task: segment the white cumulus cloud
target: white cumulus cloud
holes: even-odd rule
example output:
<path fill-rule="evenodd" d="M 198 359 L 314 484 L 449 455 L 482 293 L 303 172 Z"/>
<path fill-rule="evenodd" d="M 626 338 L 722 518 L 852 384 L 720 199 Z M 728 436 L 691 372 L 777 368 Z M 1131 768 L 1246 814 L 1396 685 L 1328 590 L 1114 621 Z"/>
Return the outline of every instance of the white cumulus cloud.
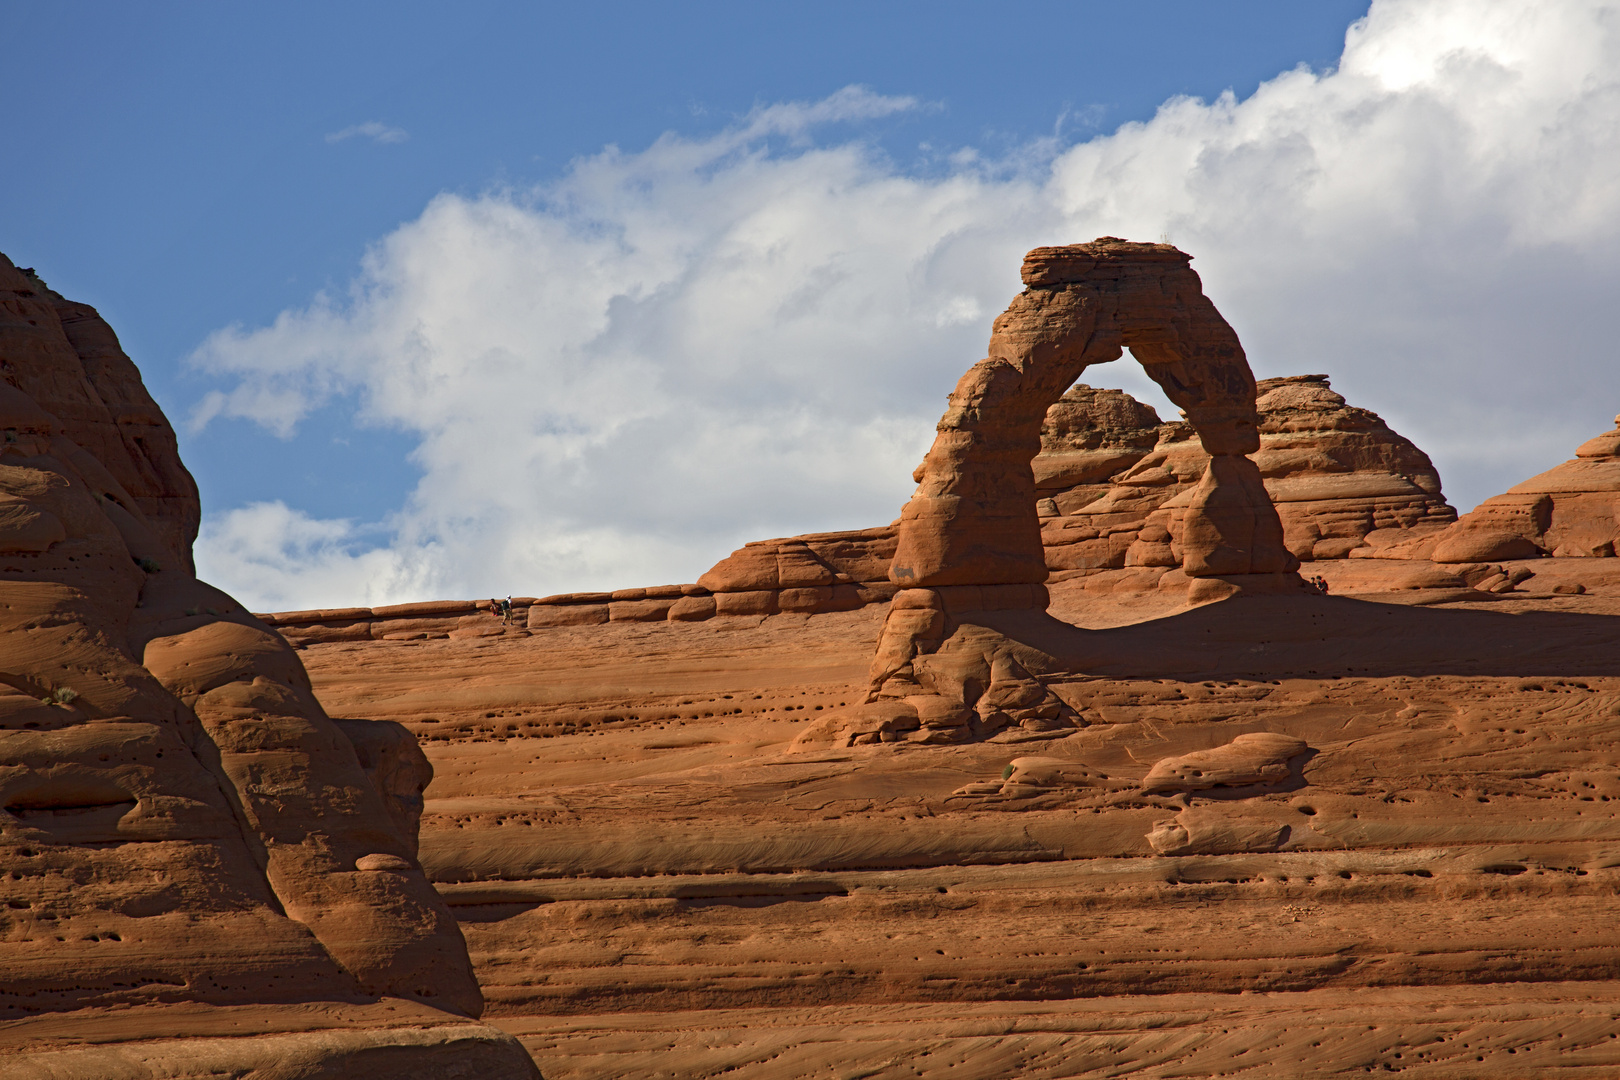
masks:
<path fill-rule="evenodd" d="M 1375 409 L 1430 452 L 1462 509 L 1561 459 L 1620 410 L 1620 375 L 1606 315 L 1620 281 L 1615 232 L 1620 224 L 1620 16 L 1614 3 L 1492 0 L 1376 0 L 1332 72 L 1283 72 L 1245 100 L 1171 99 L 1154 118 L 1065 149 L 1042 142 L 1003 162 L 958 153 L 944 174 L 910 175 L 860 143 L 817 144 L 818 126 L 920 107 L 853 87 L 818 103 L 765 105 L 709 139 L 667 135 L 637 154 L 608 149 L 541 189 L 441 197 L 371 250 L 345 296 L 323 296 L 259 329 L 216 332 L 193 359 L 226 383 L 201 403 L 193 422 L 247 417 L 285 435 L 334 395 L 358 394 L 361 422 L 410 431 L 422 479 L 405 504 L 384 523 L 318 522 L 272 503 L 209 518 L 198 557 L 210 578 L 261 609 L 689 581 L 743 539 L 881 523 L 895 517 L 951 385 L 983 353 L 991 319 L 1016 292 L 1025 249 L 1107 235 L 1172 240 L 1188 252 L 1261 376 L 1326 371 L 1353 402 Z M 1158 399 L 1128 359 L 1086 377 Z"/>

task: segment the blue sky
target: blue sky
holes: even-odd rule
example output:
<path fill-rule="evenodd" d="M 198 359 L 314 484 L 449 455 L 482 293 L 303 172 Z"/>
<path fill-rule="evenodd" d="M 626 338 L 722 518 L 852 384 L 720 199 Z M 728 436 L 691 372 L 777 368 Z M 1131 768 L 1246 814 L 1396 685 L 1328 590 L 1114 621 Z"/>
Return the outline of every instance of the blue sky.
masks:
<path fill-rule="evenodd" d="M 1466 380 L 1451 321 L 1475 310 L 1478 289 L 1416 259 L 1380 260 L 1357 213 L 1389 226 L 1383 244 L 1422 243 L 1431 225 L 1445 267 L 1537 227 L 1557 243 L 1532 243 L 1514 259 L 1604 259 L 1582 221 L 1506 220 L 1497 194 L 1467 187 L 1433 151 L 1436 139 L 1507 170 L 1514 131 L 1483 137 L 1480 116 L 1507 72 L 1528 87 L 1522 117 L 1584 105 L 1607 132 L 1613 106 L 1547 74 L 1546 54 L 1603 69 L 1582 18 L 1612 32 L 1611 5 L 1574 3 L 1547 26 L 1517 27 L 1512 4 L 1394 1 L 1375 8 L 1356 79 L 1333 77 L 1365 1 L 1232 3 L 528 5 L 504 4 L 5 4 L 0 57 L 13 88 L 0 250 L 106 315 L 175 424 L 205 500 L 204 567 L 260 607 L 688 580 L 744 538 L 887 521 L 906 497 L 905 475 L 951 381 L 980 355 L 990 319 L 1016 288 L 1016 248 L 1130 229 L 1167 232 L 1191 251 L 1263 375 L 1322 370 L 1430 449 L 1462 508 L 1561 457 L 1615 400 L 1556 413 L 1581 369 L 1544 395 L 1512 388 L 1472 403 L 1414 403 L 1400 393 L 1400 372 L 1437 364 L 1426 393 Z M 734 328 L 706 290 L 739 238 L 784 229 L 761 273 L 782 273 L 776 323 Z M 909 281 L 901 304 L 937 339 L 860 321 L 878 272 Z M 1278 251 L 1338 247 L 1270 284 L 1248 238 L 1275 228 Z M 1544 417 L 1512 445 L 1470 443 L 1470 427 L 1508 422 L 1519 405 Z M 742 357 L 705 367 L 732 340 L 797 358 L 781 370 Z M 1516 358 L 1548 335 L 1525 325 L 1484 335 Z M 1272 222 L 1263 188 L 1282 176 L 1295 186 L 1275 196 L 1301 223 L 1290 232 Z M 1345 178 L 1366 172 L 1393 187 L 1389 214 Z M 1356 109 L 1389 121 L 1379 141 L 1356 147 Z M 781 412 L 752 437 L 722 407 Z M 590 293 L 573 271 L 629 255 Z M 932 198 L 934 208 L 880 245 L 870 238 Z M 504 321 L 542 295 L 557 307 L 537 323 Z M 1153 194 L 1157 178 L 1186 174 L 1207 187 Z M 856 219 L 871 223 L 825 251 L 814 242 Z M 1540 303 L 1582 307 L 1580 290 L 1554 289 Z M 1549 351 L 1587 349 L 1580 326 Z M 698 495 L 665 507 L 662 494 L 685 483 Z M 823 363 L 840 388 L 800 378 Z M 1305 290 L 1285 304 L 1254 298 L 1286 288 Z M 1325 308 L 1307 327 L 1293 310 L 1303 302 Z M 1371 291 L 1331 311 L 1349 283 Z M 1598 176 L 1602 157 L 1562 167 Z M 1230 229 L 1209 224 L 1229 201 Z"/>
<path fill-rule="evenodd" d="M 964 145 L 994 152 L 1046 136 L 1072 141 L 1148 116 L 1172 94 L 1250 93 L 1261 80 L 1296 64 L 1331 65 L 1366 1 L 1201 3 L 1034 3 L 1016 8 L 984 3 L 666 4 L 366 3 L 6 4 L 2 65 L 27 104 L 13 115 L 0 191 L 13 212 L 0 219 L 0 250 L 108 316 L 162 404 L 179 421 L 209 383 L 182 363 L 210 331 L 235 323 L 256 325 L 350 279 L 366 246 L 418 214 L 436 193 L 532 183 L 559 175 L 572 159 L 612 145 L 638 151 L 666 132 L 712 134 L 760 103 L 820 99 L 852 83 L 925 100 L 930 108 L 832 133 L 875 141 L 904 168 L 927 170 Z M 182 443 L 210 511 L 278 497 L 320 516 L 382 515 L 414 484 L 409 435 L 354 429 L 341 402 L 285 443 L 245 420 L 225 421 Z M 327 138 L 372 122 L 394 136 Z"/>

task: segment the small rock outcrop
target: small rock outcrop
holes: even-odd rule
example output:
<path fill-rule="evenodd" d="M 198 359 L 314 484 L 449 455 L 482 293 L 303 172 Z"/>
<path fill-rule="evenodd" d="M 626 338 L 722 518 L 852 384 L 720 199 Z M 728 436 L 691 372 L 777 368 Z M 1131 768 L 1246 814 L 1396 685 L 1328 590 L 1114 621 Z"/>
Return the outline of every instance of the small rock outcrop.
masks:
<path fill-rule="evenodd" d="M 415 861 L 414 828 L 427 764 L 402 728 L 343 730 L 327 717 L 288 642 L 191 571 L 191 546 L 199 518 L 196 488 L 176 454 L 174 434 L 110 331 L 91 308 L 65 301 L 0 255 L 0 853 L 8 872 L 1 876 L 0 1013 L 14 1016 L 144 1006 L 150 1036 L 162 1034 L 163 1005 L 267 1011 L 312 1002 L 395 1003 L 444 1027 L 418 1055 L 375 1014 L 334 1034 L 312 1029 L 302 1049 L 311 1075 L 353 1074 L 359 1067 L 344 1047 L 364 1043 L 367 1060 L 398 1045 L 393 1075 L 420 1075 L 412 1061 L 441 1061 L 459 1043 L 491 1078 L 538 1075 L 515 1041 L 468 1021 L 483 1005 L 456 922 Z M 251 1071 L 226 1055 L 210 1063 L 222 1075 Z M 244 1063 L 259 1052 L 246 1037 L 238 1042 Z M 73 1075 L 100 1075 L 84 1061 Z"/>
<path fill-rule="evenodd" d="M 1375 536 L 1373 549 L 1356 554 L 1382 558 L 1425 559 L 1447 564 L 1484 563 L 1543 557 L 1613 558 L 1620 543 L 1620 417 L 1616 417 L 1616 429 L 1591 438 L 1577 448 L 1576 457 L 1492 497 L 1442 531 L 1424 537 L 1396 542 Z"/>
<path fill-rule="evenodd" d="M 1230 742 L 1214 748 L 1162 759 L 1155 763 L 1142 783 L 1142 791 L 1149 794 L 1181 791 L 1190 792 L 1222 788 L 1280 785 L 1291 777 L 1290 761 L 1310 749 L 1304 741 L 1288 735 L 1268 732 L 1257 732 L 1237 736 Z"/>
<path fill-rule="evenodd" d="M 774 614 L 780 612 L 812 613 L 853 609 L 894 595 L 887 574 L 897 546 L 897 530 L 891 526 L 865 530 L 814 534 L 755 542 L 746 545 L 700 576 L 696 584 L 702 592 L 712 594 L 711 601 L 692 603 L 690 617 L 702 618 L 709 614 Z"/>

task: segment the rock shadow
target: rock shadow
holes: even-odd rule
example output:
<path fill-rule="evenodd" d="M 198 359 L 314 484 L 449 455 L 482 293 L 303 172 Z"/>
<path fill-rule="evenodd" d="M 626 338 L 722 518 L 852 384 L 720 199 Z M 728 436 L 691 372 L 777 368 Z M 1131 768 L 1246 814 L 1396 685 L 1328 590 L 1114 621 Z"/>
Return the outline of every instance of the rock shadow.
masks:
<path fill-rule="evenodd" d="M 1045 676 L 1066 673 L 1116 677 L 1192 680 L 1428 676 L 1582 677 L 1620 675 L 1620 619 L 1611 616 L 1550 612 L 1512 613 L 1403 606 L 1338 597 L 1305 595 L 1241 596 L 1174 615 L 1128 626 L 1094 630 L 1077 627 L 1035 610 L 973 612 L 961 620 L 1004 637 L 1031 671 Z"/>

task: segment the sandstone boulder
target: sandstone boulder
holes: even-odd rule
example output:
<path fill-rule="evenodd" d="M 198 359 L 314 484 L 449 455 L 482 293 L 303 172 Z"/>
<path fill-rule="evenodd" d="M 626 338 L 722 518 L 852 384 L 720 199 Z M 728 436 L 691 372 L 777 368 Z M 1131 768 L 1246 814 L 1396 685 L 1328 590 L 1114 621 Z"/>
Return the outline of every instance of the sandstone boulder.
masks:
<path fill-rule="evenodd" d="M 1267 815 L 1234 815 L 1229 806 L 1191 808 L 1183 811 L 1173 820 L 1160 822 L 1145 836 L 1156 854 L 1168 856 L 1197 855 L 1225 855 L 1276 851 L 1291 841 L 1294 828 L 1290 823 L 1267 819 Z"/>
<path fill-rule="evenodd" d="M 1239 787 L 1282 784 L 1291 776 L 1289 761 L 1310 749 L 1301 739 L 1277 733 L 1262 732 L 1239 735 L 1227 744 L 1210 749 L 1162 759 L 1153 766 L 1142 783 L 1143 793 L 1160 793 L 1174 791 L 1200 791 L 1220 787 Z"/>
<path fill-rule="evenodd" d="M 897 541 L 896 527 L 888 527 L 816 534 L 752 542 L 733 553 L 699 577 L 696 588 L 715 595 L 712 603 L 671 608 L 670 619 L 688 622 L 718 614 L 773 614 L 780 611 L 812 613 L 848 610 L 888 599 L 895 591 L 887 578 Z"/>

